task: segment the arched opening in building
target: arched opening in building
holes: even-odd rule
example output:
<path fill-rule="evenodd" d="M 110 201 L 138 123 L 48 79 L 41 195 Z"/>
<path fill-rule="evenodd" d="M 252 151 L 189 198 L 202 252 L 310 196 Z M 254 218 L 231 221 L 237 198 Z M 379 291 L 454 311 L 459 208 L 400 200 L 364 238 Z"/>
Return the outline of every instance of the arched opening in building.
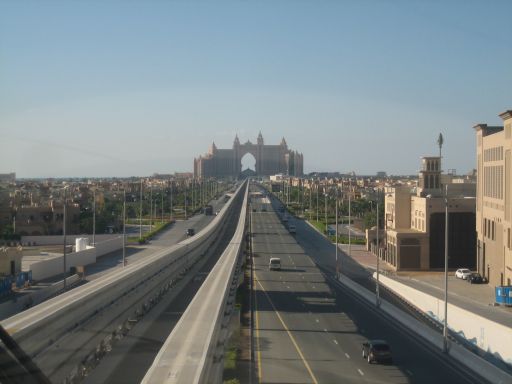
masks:
<path fill-rule="evenodd" d="M 254 156 L 250 153 L 246 153 L 241 159 L 241 168 L 242 172 L 248 169 L 249 169 L 255 172 L 256 170 L 256 160 Z"/>
<path fill-rule="evenodd" d="M 244 178 L 254 176 L 256 175 L 256 160 L 254 156 L 250 153 L 247 153 L 242 157 L 241 162 L 241 172 L 240 177 Z"/>

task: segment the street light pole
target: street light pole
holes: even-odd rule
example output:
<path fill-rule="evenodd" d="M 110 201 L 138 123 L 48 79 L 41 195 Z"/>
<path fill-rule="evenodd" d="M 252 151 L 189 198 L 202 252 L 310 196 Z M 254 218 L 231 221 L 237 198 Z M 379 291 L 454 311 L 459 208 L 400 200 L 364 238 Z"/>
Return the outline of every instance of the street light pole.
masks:
<path fill-rule="evenodd" d="M 140 211 L 139 224 L 140 222 L 139 229 L 139 238 L 142 239 L 142 210 L 143 192 L 143 181 L 141 178 L 140 193 Z"/>
<path fill-rule="evenodd" d="M 96 209 L 96 189 L 94 189 L 93 192 L 93 226 L 92 241 L 92 245 L 95 246 L 95 227 Z"/>
<path fill-rule="evenodd" d="M 171 180 L 170 185 L 170 221 L 172 221 L 173 217 L 173 183 Z"/>
<path fill-rule="evenodd" d="M 316 184 L 316 220 L 318 223 L 319 219 L 319 186 L 320 185 Z"/>
<path fill-rule="evenodd" d="M 64 290 L 65 292 L 67 288 L 66 279 L 67 275 L 66 254 L 66 245 L 67 241 L 66 240 L 66 210 L 66 187 L 64 190 L 64 194 L 63 215 L 63 234 L 64 240 L 63 238 L 64 243 L 63 250 L 63 276 L 64 274 L 63 282 Z"/>
<path fill-rule="evenodd" d="M 149 229 L 150 233 L 152 231 L 152 227 L 153 209 L 152 191 L 153 190 L 151 182 L 150 187 L 150 216 Z"/>
<path fill-rule="evenodd" d="M 348 212 L 349 214 L 348 231 L 348 255 L 351 256 L 351 191 L 349 188 Z"/>
<path fill-rule="evenodd" d="M 325 230 L 328 237 L 328 230 L 327 213 L 327 194 L 325 191 L 324 196 L 324 207 L 325 225 Z"/>
<path fill-rule="evenodd" d="M 185 181 L 184 188 L 184 202 L 185 216 L 185 220 L 187 220 L 187 186 Z"/>
<path fill-rule="evenodd" d="M 377 250 L 377 257 L 376 278 L 376 305 L 378 309 L 380 306 L 380 300 L 379 279 L 379 259 L 380 261 L 379 252 L 379 248 L 380 250 L 379 243 L 379 194 L 377 194 L 377 205 L 376 203 L 377 211 L 376 217 L 377 219 L 377 224 L 376 228 L 377 232 L 376 234 Z"/>
<path fill-rule="evenodd" d="M 338 252 L 338 189 L 336 185 L 335 193 L 336 191 L 335 202 L 335 227 L 336 225 L 335 234 L 336 237 L 335 242 L 335 251 L 336 271 L 336 279 L 340 278 L 339 277 L 339 273 Z"/>
<path fill-rule="evenodd" d="M 448 212 L 448 184 L 445 187 L 445 251 L 444 280 L 445 285 L 444 294 L 444 310 L 443 333 L 443 352 L 447 354 L 448 348 L 448 328 L 447 324 L 448 300 L 448 227 L 449 223 Z"/>
<path fill-rule="evenodd" d="M 124 189 L 123 194 L 123 246 L 122 250 L 123 262 L 123 268 L 126 264 L 125 253 L 126 231 L 126 189 Z"/>

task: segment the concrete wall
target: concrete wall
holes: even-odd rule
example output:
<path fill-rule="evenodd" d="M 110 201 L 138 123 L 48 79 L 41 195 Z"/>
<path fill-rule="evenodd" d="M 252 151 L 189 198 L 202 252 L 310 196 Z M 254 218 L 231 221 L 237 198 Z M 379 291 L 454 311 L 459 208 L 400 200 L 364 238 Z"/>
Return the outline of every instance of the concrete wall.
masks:
<path fill-rule="evenodd" d="M 448 326 L 450 329 L 481 349 L 492 354 L 501 359 L 505 362 L 512 365 L 512 331 L 510 328 L 456 306 L 448 303 Z M 444 301 L 382 275 L 380 275 L 379 279 L 381 283 L 414 305 L 440 322 L 444 322 Z"/>
<path fill-rule="evenodd" d="M 57 235 L 55 236 L 21 236 L 21 242 L 23 246 L 30 242 L 30 244 L 34 243 L 37 245 L 58 245 L 63 243 L 63 235 Z M 69 235 L 65 238 L 68 245 L 74 245 L 76 238 L 89 238 L 89 244 L 92 244 L 92 235 L 84 235 Z M 96 234 L 95 238 L 96 244 L 113 238 L 119 237 L 119 234 Z"/>
<path fill-rule="evenodd" d="M 96 257 L 99 257 L 109 253 L 112 252 L 119 250 L 122 248 L 122 244 L 123 238 L 121 234 L 121 236 L 115 235 L 115 237 L 113 238 L 107 239 L 101 242 L 97 241 L 96 246 Z"/>
<path fill-rule="evenodd" d="M 34 280 L 42 280 L 61 274 L 63 271 L 63 255 L 32 263 L 29 268 L 32 272 L 32 276 Z M 68 271 L 72 267 L 88 265 L 96 262 L 96 248 L 90 248 L 80 252 L 74 252 L 66 255 L 66 267 Z"/>

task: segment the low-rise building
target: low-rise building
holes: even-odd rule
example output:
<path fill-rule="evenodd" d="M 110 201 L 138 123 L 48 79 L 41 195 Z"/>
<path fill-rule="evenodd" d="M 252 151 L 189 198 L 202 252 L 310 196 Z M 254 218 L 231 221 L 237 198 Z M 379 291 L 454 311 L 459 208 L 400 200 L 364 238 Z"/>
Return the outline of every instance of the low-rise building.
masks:
<path fill-rule="evenodd" d="M 472 183 L 442 183 L 441 164 L 441 157 L 423 157 L 417 188 L 412 188 L 408 186 L 385 187 L 385 224 L 386 236 L 385 251 L 381 256 L 397 270 L 438 270 L 444 268 L 445 250 L 445 211 L 448 207 L 448 232 L 449 236 L 448 247 L 449 254 L 448 267 L 452 269 L 463 267 L 472 268 L 476 267 L 476 233 L 474 229 L 476 199 L 475 195 L 476 185 Z"/>

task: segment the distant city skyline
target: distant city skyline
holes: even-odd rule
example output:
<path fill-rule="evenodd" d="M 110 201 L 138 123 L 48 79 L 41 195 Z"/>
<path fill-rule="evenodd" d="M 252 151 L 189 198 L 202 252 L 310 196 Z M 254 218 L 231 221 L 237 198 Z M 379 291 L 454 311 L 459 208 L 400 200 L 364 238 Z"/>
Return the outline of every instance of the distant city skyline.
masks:
<path fill-rule="evenodd" d="M 380 171 L 398 175 L 416 175 L 420 156 L 438 154 L 437 136 L 444 134 L 443 169 L 456 169 L 460 175 L 476 168 L 475 133 L 471 127 L 482 122 L 500 125 L 499 112 L 512 108 L 511 52 L 505 48 L 512 33 L 510 18 L 512 3 L 505 1 L 316 1 L 205 2 L 113 1 L 106 2 L 0 1 L 0 173 L 16 172 L 18 178 L 140 176 L 157 173 L 193 172 L 193 158 L 203 153 L 214 140 L 219 148 L 230 148 L 237 133 L 241 142 L 254 141 L 261 130 L 266 142 L 277 143 L 285 136 L 289 146 L 304 154 L 304 172 L 327 171 L 372 175 Z"/>

